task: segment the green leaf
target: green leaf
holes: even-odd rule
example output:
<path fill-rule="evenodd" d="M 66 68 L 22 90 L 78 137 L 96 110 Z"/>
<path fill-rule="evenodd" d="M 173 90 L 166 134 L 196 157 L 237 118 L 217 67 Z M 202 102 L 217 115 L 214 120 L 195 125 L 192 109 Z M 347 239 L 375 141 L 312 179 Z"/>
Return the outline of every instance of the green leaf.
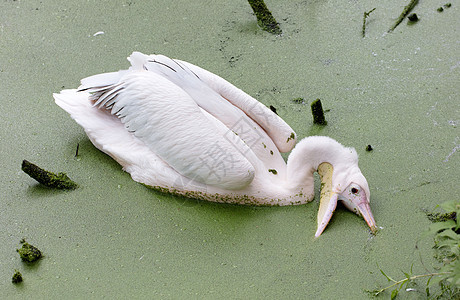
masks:
<path fill-rule="evenodd" d="M 446 229 L 450 229 L 456 227 L 456 224 L 454 220 L 450 220 L 442 222 L 437 222 L 430 225 L 429 230 L 430 232 L 434 233 L 438 233 L 438 232 Z"/>
<path fill-rule="evenodd" d="M 458 288 L 460 288 L 460 263 L 457 259 L 454 263 L 453 270 L 452 276 L 453 274 L 452 284 L 453 284 Z"/>
<path fill-rule="evenodd" d="M 432 278 L 431 283 L 431 285 L 435 286 L 439 284 L 441 281 L 445 279 L 445 277 L 443 276 L 433 276 L 435 277 L 430 277 Z"/>
<path fill-rule="evenodd" d="M 460 204 L 458 200 L 451 200 L 453 201 L 448 201 L 443 203 L 440 205 L 442 209 L 443 209 L 447 212 L 460 211 L 460 207 L 459 206 Z"/>
<path fill-rule="evenodd" d="M 459 235 L 456 233 L 451 229 L 447 229 L 437 234 L 436 237 L 444 237 L 452 239 L 456 241 L 460 239 L 460 235 Z"/>
<path fill-rule="evenodd" d="M 396 298 L 398 294 L 398 290 L 396 289 L 392 291 L 391 296 L 391 300 L 395 299 Z"/>
<path fill-rule="evenodd" d="M 436 244 L 436 248 L 438 249 L 445 248 L 450 248 L 455 250 L 456 245 L 457 246 L 455 242 L 451 240 L 447 239 L 446 240 L 440 241 Z"/>
<path fill-rule="evenodd" d="M 380 271 L 385 277 L 386 277 L 388 281 L 392 281 L 395 282 L 395 280 L 394 280 L 386 274 L 385 273 L 381 268 Z"/>
<path fill-rule="evenodd" d="M 402 283 L 400 283 L 398 290 L 399 290 L 407 288 L 408 284 L 410 280 L 408 279 L 404 279 Z M 405 286 L 407 287 L 404 287 Z"/>
<path fill-rule="evenodd" d="M 454 220 L 447 220 L 449 221 L 440 222 L 436 222 L 431 224 L 428 229 L 424 231 L 421 235 L 421 239 L 427 238 L 428 236 L 432 236 L 437 234 L 441 231 L 445 230 L 446 229 L 450 229 L 456 227 L 457 225 Z"/>
<path fill-rule="evenodd" d="M 430 295 L 430 290 L 429 288 L 430 282 L 433 277 L 429 277 L 429 279 L 427 281 L 426 287 L 425 292 L 426 290 L 426 296 L 429 297 Z"/>
<path fill-rule="evenodd" d="M 403 272 L 409 282 L 411 275 L 409 273 Z"/>

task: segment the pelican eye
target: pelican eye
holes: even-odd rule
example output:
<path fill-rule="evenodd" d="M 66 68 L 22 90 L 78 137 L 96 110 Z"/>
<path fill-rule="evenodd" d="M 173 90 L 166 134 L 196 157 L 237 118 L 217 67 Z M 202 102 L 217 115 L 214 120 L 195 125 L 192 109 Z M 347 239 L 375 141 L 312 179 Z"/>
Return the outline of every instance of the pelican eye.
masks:
<path fill-rule="evenodd" d="M 358 193 L 358 189 L 356 188 L 352 188 L 351 190 L 352 194 L 357 194 Z"/>

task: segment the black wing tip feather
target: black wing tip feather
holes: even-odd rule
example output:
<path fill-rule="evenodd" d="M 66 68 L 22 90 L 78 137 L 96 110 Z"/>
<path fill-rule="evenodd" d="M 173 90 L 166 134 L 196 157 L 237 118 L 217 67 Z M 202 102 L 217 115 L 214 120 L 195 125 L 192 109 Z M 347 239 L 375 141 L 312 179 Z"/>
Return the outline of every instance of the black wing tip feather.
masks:
<path fill-rule="evenodd" d="M 192 73 L 193 75 L 199 79 L 201 78 L 194 72 L 191 69 L 184 65 L 169 57 L 165 56 L 167 58 L 177 65 L 177 66 L 183 70 L 183 71 Z M 148 59 L 147 62 L 150 63 L 155 63 L 168 68 L 169 69 L 177 73 L 177 70 L 173 67 L 170 65 L 169 65 L 166 63 L 156 60 L 154 58 L 152 59 Z M 148 69 L 144 64 L 143 68 L 146 70 L 148 70 Z"/>

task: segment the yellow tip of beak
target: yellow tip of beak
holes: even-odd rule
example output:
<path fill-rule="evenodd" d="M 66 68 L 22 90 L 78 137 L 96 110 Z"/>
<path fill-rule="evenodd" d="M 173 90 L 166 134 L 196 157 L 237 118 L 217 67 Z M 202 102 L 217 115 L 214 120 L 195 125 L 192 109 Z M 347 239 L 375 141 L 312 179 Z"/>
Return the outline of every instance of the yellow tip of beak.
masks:
<path fill-rule="evenodd" d="M 363 217 L 370 228 L 370 229 L 374 235 L 376 233 L 378 229 L 374 218 L 369 205 L 369 202 L 364 202 L 360 204 L 359 203 L 358 208 L 360 213 Z"/>

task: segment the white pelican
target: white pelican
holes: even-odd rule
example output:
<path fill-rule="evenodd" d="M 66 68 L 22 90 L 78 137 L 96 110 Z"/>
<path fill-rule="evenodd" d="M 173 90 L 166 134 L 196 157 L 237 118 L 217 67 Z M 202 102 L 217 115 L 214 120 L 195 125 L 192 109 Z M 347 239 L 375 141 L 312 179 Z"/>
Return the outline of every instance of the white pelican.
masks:
<path fill-rule="evenodd" d="M 377 229 L 369 204 L 370 191 L 366 180 L 358 166 L 358 156 L 354 149 L 345 147 L 329 137 L 313 136 L 302 139 L 292 151 L 286 164 L 279 152 L 289 152 L 295 145 L 296 135 L 289 125 L 264 105 L 217 75 L 184 61 L 174 60 L 162 55 L 145 55 L 135 51 L 128 59 L 132 66 L 127 70 L 96 75 L 83 79 L 78 90 L 64 90 L 54 96 L 56 104 L 68 112 L 75 121 L 82 126 L 94 145 L 117 161 L 136 181 L 158 190 L 188 197 L 218 202 L 257 205 L 294 205 L 307 203 L 314 198 L 314 171 L 318 172 L 321 178 L 321 193 L 316 238 L 322 233 L 333 214 L 338 200 L 342 200 L 347 208 L 364 217 L 373 232 Z"/>

